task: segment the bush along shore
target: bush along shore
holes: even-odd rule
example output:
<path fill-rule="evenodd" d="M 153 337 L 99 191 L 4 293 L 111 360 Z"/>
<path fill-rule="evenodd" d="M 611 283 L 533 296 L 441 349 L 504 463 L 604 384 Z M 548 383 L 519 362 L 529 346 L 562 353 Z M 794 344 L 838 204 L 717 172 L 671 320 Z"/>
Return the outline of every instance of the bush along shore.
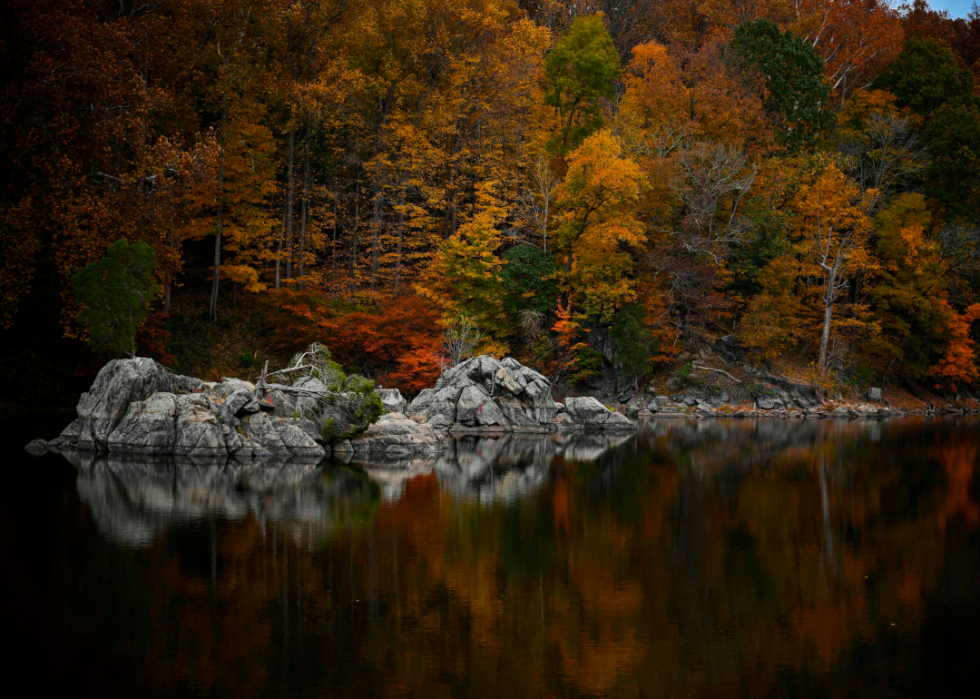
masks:
<path fill-rule="evenodd" d="M 319 459 L 330 453 L 438 454 L 450 446 L 450 433 L 498 434 L 503 432 L 610 431 L 635 431 L 635 423 L 592 398 L 582 397 L 555 402 L 546 377 L 509 358 L 500 361 L 485 355 L 468 360 L 443 373 L 435 388 L 423 390 L 409 405 L 397 389 L 381 389 L 363 377 L 345 374 L 324 346 L 317 344 L 294 356 L 287 367 L 271 372 L 265 367 L 256 383 L 230 378 L 214 383 L 172 373 L 150 358 L 115 359 L 102 368 L 88 392 L 79 399 L 76 419 L 52 442 L 32 441 L 28 450 L 37 453 L 48 449 L 156 455 L 161 454 L 232 458 L 240 462 L 279 457 Z"/>

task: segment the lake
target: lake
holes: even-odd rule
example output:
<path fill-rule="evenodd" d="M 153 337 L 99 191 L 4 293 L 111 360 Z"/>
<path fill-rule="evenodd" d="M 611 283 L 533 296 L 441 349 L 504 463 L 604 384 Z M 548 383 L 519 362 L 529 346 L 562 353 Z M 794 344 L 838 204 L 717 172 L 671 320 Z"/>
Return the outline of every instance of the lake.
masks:
<path fill-rule="evenodd" d="M 9 446 L 0 505 L 2 613 L 8 668 L 26 680 L 32 694 L 73 696 L 616 697 L 975 697 L 980 671 L 980 422 L 972 418 L 877 421 L 649 420 L 633 436 L 615 437 L 464 439 L 443 459 L 380 463 L 274 464 L 259 468 L 195 461 L 30 457 L 20 449 L 33 436 L 53 437 L 70 418 L 4 421 Z"/>

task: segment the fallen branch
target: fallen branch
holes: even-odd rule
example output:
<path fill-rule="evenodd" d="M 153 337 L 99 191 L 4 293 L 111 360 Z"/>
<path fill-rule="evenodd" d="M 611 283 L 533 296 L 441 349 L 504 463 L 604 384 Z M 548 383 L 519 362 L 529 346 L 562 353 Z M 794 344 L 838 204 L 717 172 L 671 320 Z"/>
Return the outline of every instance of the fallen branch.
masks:
<path fill-rule="evenodd" d="M 737 379 L 729 373 L 721 369 L 712 368 L 697 364 L 692 364 L 695 368 L 704 370 L 711 371 L 723 374 L 736 383 L 743 383 Z"/>
<path fill-rule="evenodd" d="M 266 375 L 271 376 L 288 373 L 313 368 L 312 363 L 307 365 L 303 365 L 291 367 L 273 372 Z"/>

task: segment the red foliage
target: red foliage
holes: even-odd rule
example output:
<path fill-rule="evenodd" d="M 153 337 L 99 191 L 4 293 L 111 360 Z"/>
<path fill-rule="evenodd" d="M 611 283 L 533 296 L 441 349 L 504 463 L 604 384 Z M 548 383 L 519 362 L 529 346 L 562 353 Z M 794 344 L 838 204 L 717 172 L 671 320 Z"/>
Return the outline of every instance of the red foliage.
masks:
<path fill-rule="evenodd" d="M 296 351 L 317 340 L 329 348 L 335 360 L 346 368 L 373 378 L 381 385 L 400 388 L 406 394 L 413 394 L 433 384 L 439 374 L 440 330 L 435 316 L 419 297 L 370 298 L 355 305 L 293 291 L 279 291 L 273 295 L 271 339 L 274 345 L 283 350 Z"/>
<path fill-rule="evenodd" d="M 144 324 L 137 332 L 137 356 L 151 357 L 161 364 L 170 365 L 176 361 L 176 357 L 166 351 L 166 339 L 171 335 L 164 327 L 169 314 L 163 311 L 150 314 Z"/>

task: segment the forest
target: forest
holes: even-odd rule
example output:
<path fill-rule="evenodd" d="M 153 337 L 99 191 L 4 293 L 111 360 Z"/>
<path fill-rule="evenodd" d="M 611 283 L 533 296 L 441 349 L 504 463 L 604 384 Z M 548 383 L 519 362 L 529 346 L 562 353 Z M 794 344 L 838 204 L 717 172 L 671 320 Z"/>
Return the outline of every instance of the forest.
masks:
<path fill-rule="evenodd" d="M 919 0 L 899 7 L 882 0 L 7 0 L 0 8 L 0 320 L 4 365 L 23 377 L 50 376 L 52 391 L 112 357 L 132 351 L 203 376 L 245 375 L 270 354 L 287 354 L 314 341 L 324 342 L 343 365 L 410 394 L 432 384 L 454 348 L 515 357 L 574 389 L 611 374 L 635 384 L 678 367 L 704 343 L 734 335 L 754 363 L 791 364 L 818 386 L 905 386 L 952 393 L 975 388 L 980 376 L 980 8 L 957 20 Z"/>

